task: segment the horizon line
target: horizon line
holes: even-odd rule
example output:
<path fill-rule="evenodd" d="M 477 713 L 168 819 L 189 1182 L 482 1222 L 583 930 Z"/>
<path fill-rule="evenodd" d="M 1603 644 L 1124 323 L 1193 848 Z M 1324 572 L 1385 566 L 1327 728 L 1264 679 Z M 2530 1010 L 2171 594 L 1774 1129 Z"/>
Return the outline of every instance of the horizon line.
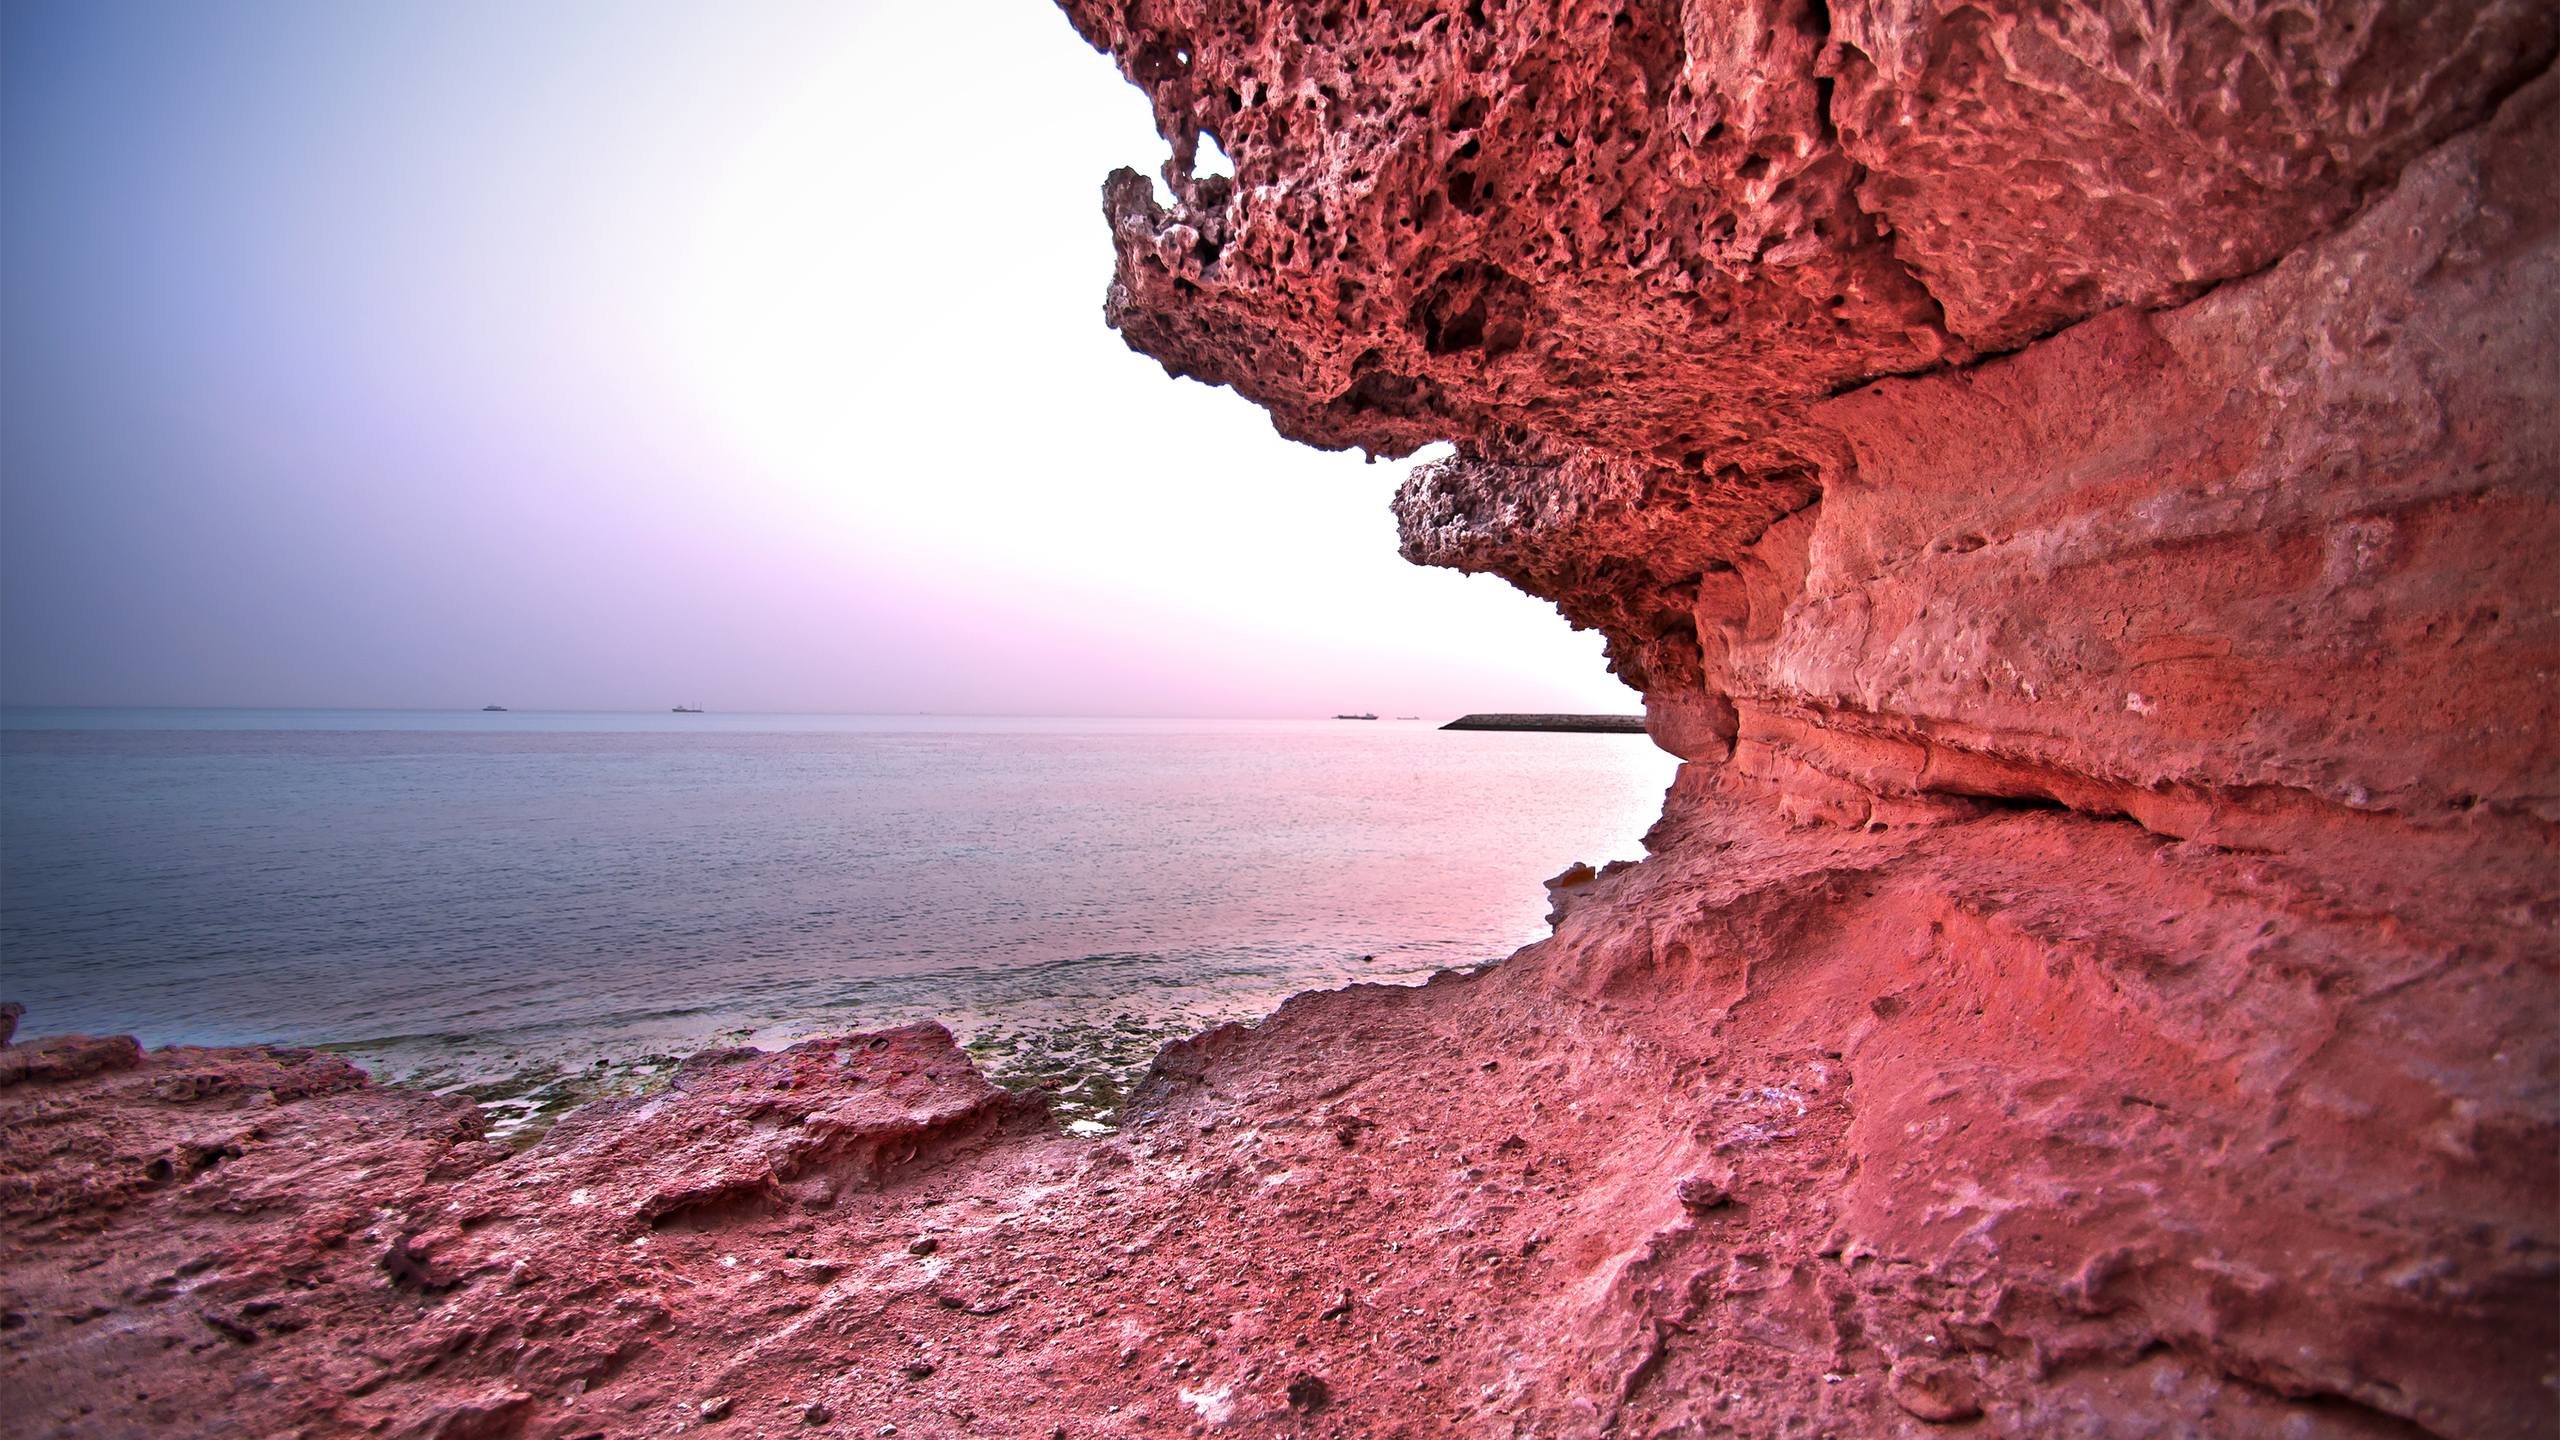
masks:
<path fill-rule="evenodd" d="M 41 710 L 286 712 L 383 714 L 672 715 L 678 711 L 654 708 L 529 706 L 489 712 L 479 706 L 425 706 L 79 703 L 51 702 L 0 702 L 0 711 Z M 735 716 L 749 715 L 842 718 L 1117 719 L 1205 720 L 1212 719 L 1339 719 L 1344 715 L 1307 712 L 1207 713 L 1020 711 L 767 709 L 749 708 L 688 713 Z M 1508 711 L 1497 709 L 1462 710 L 1451 713 L 1567 713 L 1616 714 L 1622 712 Z M 1417 719 L 1432 712 L 1427 706 Z M 1379 718 L 1404 718 L 1381 714 Z"/>

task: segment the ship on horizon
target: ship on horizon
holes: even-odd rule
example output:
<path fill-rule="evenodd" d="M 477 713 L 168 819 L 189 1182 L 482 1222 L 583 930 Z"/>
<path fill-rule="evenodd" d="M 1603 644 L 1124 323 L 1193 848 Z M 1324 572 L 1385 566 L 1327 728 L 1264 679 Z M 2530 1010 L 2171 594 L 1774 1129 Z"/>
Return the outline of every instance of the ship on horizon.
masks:
<path fill-rule="evenodd" d="M 702 714 L 706 712 L 700 707 L 678 704 L 672 708 L 672 713 L 679 714 Z"/>
<path fill-rule="evenodd" d="M 1364 720 L 1373 721 L 1379 718 L 1375 713 L 1364 713 L 1360 714 L 1338 714 L 1333 717 L 1338 720 Z"/>

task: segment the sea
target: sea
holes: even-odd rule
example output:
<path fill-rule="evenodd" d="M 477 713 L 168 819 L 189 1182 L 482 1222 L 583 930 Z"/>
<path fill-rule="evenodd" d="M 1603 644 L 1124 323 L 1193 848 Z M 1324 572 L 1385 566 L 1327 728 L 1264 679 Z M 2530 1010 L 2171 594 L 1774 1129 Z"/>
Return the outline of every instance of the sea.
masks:
<path fill-rule="evenodd" d="M 339 1049 L 381 1077 L 468 1095 L 489 1109 L 498 1136 L 527 1139 L 572 1104 L 661 1084 L 681 1055 L 937 1018 L 1003 1083 L 1041 1091 L 1085 1134 L 1112 1128 L 1130 1083 L 1165 1041 L 1226 1021 L 1255 1022 L 1294 992 L 1357 983 L 1417 984 L 1439 970 L 1487 965 L 1546 933 L 1544 880 L 1574 863 L 1637 857 L 1676 763 L 1640 735 L 1450 732 L 1423 721 L 1124 720 L 805 715 L 18 709 L 0 711 L 0 996 L 27 1006 L 19 1034 L 132 1033 L 148 1045 L 274 1042 Z"/>

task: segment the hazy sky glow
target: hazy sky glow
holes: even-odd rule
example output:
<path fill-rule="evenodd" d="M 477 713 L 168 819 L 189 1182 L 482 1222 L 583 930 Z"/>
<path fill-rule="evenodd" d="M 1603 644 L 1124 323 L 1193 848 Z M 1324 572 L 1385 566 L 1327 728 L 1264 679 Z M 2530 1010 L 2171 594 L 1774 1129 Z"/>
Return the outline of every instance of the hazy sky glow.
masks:
<path fill-rule="evenodd" d="M 1100 323 L 1111 254 L 1097 196 L 1111 166 L 1161 162 L 1144 100 L 1042 0 L 927 4 L 184 0 L 170 4 L 18 1 L 0 9 L 0 698 L 12 703 L 631 708 L 1229 715 L 1636 707 L 1603 670 L 1597 641 L 1498 581 L 1414 568 L 1397 559 L 1386 501 L 1403 468 L 1295 447 L 1236 395 L 1169 379 Z"/>

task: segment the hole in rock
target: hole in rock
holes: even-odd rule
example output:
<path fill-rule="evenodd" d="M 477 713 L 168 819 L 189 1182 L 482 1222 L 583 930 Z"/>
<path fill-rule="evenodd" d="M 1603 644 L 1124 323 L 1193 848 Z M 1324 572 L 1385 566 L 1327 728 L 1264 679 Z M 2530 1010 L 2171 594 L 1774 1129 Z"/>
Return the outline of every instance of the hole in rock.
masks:
<path fill-rule="evenodd" d="M 1451 268 L 1417 301 L 1412 319 L 1428 353 L 1437 355 L 1478 348 L 1491 358 L 1519 349 L 1527 334 L 1531 305 L 1526 286 L 1496 266 L 1469 264 Z"/>

